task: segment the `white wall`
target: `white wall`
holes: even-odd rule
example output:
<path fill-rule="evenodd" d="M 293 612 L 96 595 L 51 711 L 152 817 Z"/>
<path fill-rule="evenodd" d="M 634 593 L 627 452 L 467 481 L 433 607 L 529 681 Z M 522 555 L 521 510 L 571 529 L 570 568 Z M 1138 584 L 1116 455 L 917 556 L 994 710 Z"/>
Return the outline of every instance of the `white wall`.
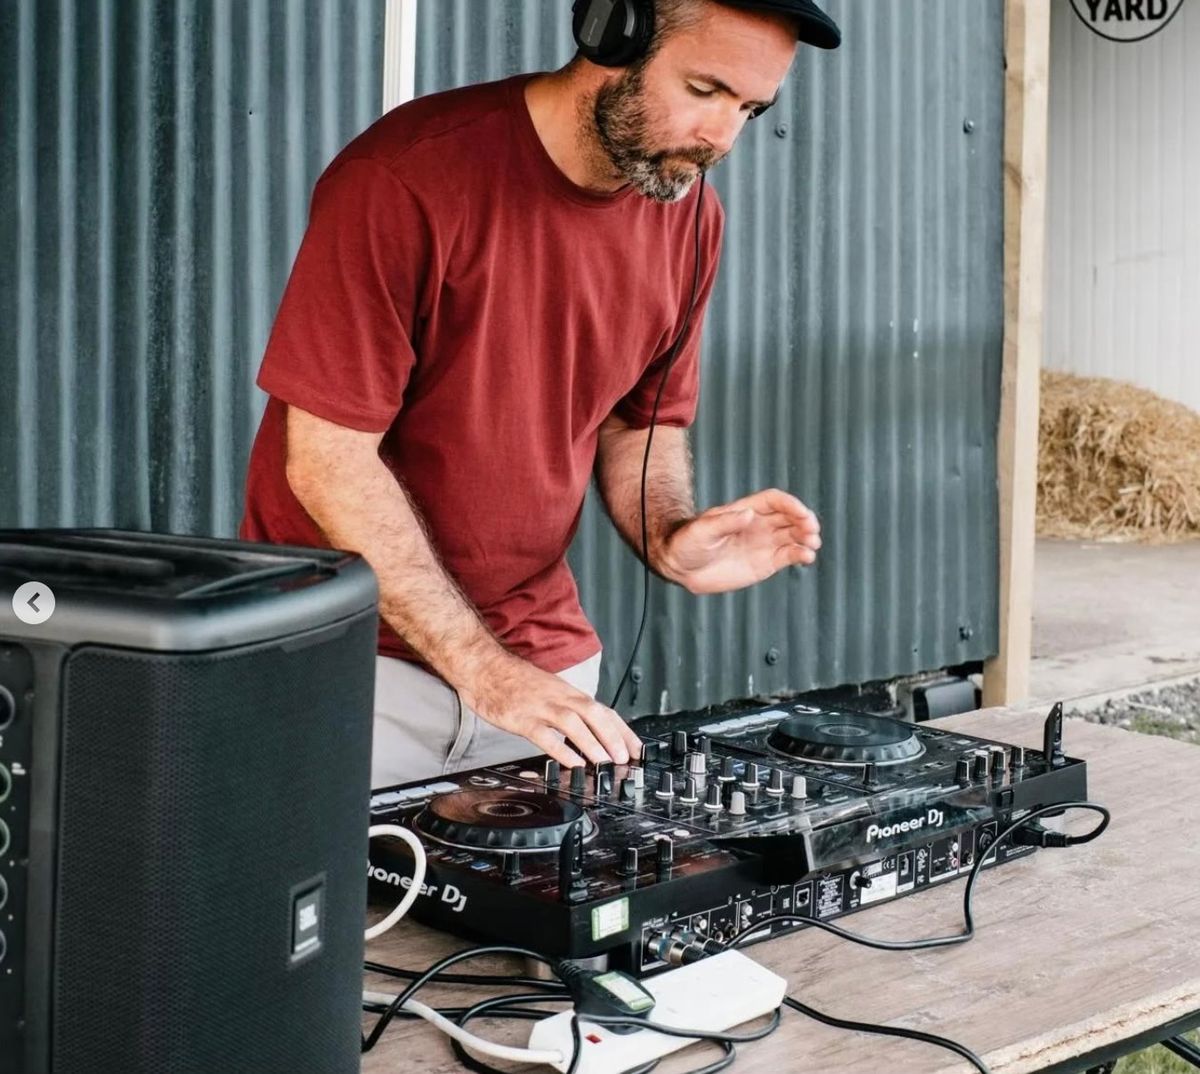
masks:
<path fill-rule="evenodd" d="M 1118 44 L 1098 37 L 1079 21 L 1067 0 L 1052 0 L 1047 239 L 1046 368 L 1129 380 L 1200 410 L 1200 0 L 1188 0 L 1164 30 L 1142 42 Z"/>

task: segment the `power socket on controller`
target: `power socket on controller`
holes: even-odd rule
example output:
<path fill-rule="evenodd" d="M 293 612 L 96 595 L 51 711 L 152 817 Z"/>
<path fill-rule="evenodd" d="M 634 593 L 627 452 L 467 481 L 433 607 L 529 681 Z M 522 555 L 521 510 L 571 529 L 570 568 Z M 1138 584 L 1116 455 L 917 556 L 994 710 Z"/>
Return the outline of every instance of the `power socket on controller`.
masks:
<path fill-rule="evenodd" d="M 787 981 L 737 951 L 726 951 L 646 980 L 641 983 L 655 998 L 655 1006 L 648 1016 L 651 1021 L 674 1028 L 721 1032 L 779 1008 L 786 993 Z M 644 1064 L 694 1043 L 686 1038 L 667 1036 L 652 1030 L 618 1033 L 581 1019 L 582 1053 L 576 1074 L 615 1074 Z M 564 1072 L 570 1064 L 573 1048 L 570 1010 L 536 1023 L 529 1039 L 529 1048 L 560 1052 L 563 1058 L 555 1067 Z"/>

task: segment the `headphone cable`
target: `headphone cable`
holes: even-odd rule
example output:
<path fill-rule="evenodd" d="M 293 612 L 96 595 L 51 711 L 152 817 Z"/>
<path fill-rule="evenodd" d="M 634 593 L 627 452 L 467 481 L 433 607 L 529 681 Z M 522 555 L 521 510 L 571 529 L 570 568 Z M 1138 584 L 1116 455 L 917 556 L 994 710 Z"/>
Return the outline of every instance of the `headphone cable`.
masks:
<path fill-rule="evenodd" d="M 655 396 L 643 457 L 640 487 L 640 506 L 643 579 L 642 609 L 640 622 L 626 666 L 612 697 L 609 707 L 615 709 L 631 674 L 647 624 L 650 593 L 650 574 L 648 544 L 647 496 L 648 468 L 653 437 L 660 405 L 668 377 L 687 334 L 698 297 L 700 274 L 700 219 L 706 185 L 706 174 L 701 172 L 694 218 L 694 270 L 689 304 L 680 330 L 667 352 L 665 365 Z"/>

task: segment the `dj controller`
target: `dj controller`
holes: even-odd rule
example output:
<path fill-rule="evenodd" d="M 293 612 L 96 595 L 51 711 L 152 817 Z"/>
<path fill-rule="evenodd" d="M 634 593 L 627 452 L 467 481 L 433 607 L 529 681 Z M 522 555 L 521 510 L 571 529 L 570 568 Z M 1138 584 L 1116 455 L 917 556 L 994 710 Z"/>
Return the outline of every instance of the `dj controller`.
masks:
<path fill-rule="evenodd" d="M 373 792 L 370 821 L 403 825 L 415 831 L 427 850 L 427 873 L 411 912 L 419 920 L 470 939 L 524 945 L 556 958 L 607 958 L 609 965 L 644 975 L 666 967 L 676 938 L 752 941 L 925 889 L 966 874 L 1004 826 L 1033 810 L 1086 798 L 1086 764 L 1063 754 L 1061 705 L 1048 716 L 1041 751 L 984 740 L 944 729 L 843 709 L 782 703 L 713 718 L 700 713 L 641 719 L 634 725 L 644 743 L 642 756 L 628 765 L 605 764 L 563 770 L 550 758 L 517 761 Z M 403 841 L 375 839 L 368 869 L 375 890 L 394 901 L 411 885 L 412 860 Z M 985 867 L 1032 853 L 1032 848 L 1004 843 Z M 777 915 L 792 915 L 800 921 L 759 925 Z"/>

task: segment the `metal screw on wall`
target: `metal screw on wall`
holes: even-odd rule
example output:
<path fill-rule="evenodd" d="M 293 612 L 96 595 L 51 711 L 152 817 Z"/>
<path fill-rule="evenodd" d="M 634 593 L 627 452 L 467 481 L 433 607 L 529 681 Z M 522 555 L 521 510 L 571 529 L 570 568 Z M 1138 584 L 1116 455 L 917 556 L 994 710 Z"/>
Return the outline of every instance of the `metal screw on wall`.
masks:
<path fill-rule="evenodd" d="M 975 121 L 966 118 L 963 123 L 963 129 L 965 133 L 970 134 L 975 130 Z"/>
<path fill-rule="evenodd" d="M 635 666 L 631 671 L 630 679 L 635 684 L 640 684 L 644 678 L 644 673 L 641 667 Z"/>
<path fill-rule="evenodd" d="M 779 122 L 774 128 L 774 132 L 777 137 L 782 138 L 786 137 L 789 129 L 787 122 Z"/>
<path fill-rule="evenodd" d="M 765 662 L 769 665 L 773 665 L 777 664 L 780 658 L 780 653 L 779 649 L 775 647 L 770 647 L 765 655 Z"/>
<path fill-rule="evenodd" d="M 973 631 L 968 625 L 960 625 L 958 629 L 958 634 L 961 641 L 966 641 L 971 639 L 973 635 Z"/>

